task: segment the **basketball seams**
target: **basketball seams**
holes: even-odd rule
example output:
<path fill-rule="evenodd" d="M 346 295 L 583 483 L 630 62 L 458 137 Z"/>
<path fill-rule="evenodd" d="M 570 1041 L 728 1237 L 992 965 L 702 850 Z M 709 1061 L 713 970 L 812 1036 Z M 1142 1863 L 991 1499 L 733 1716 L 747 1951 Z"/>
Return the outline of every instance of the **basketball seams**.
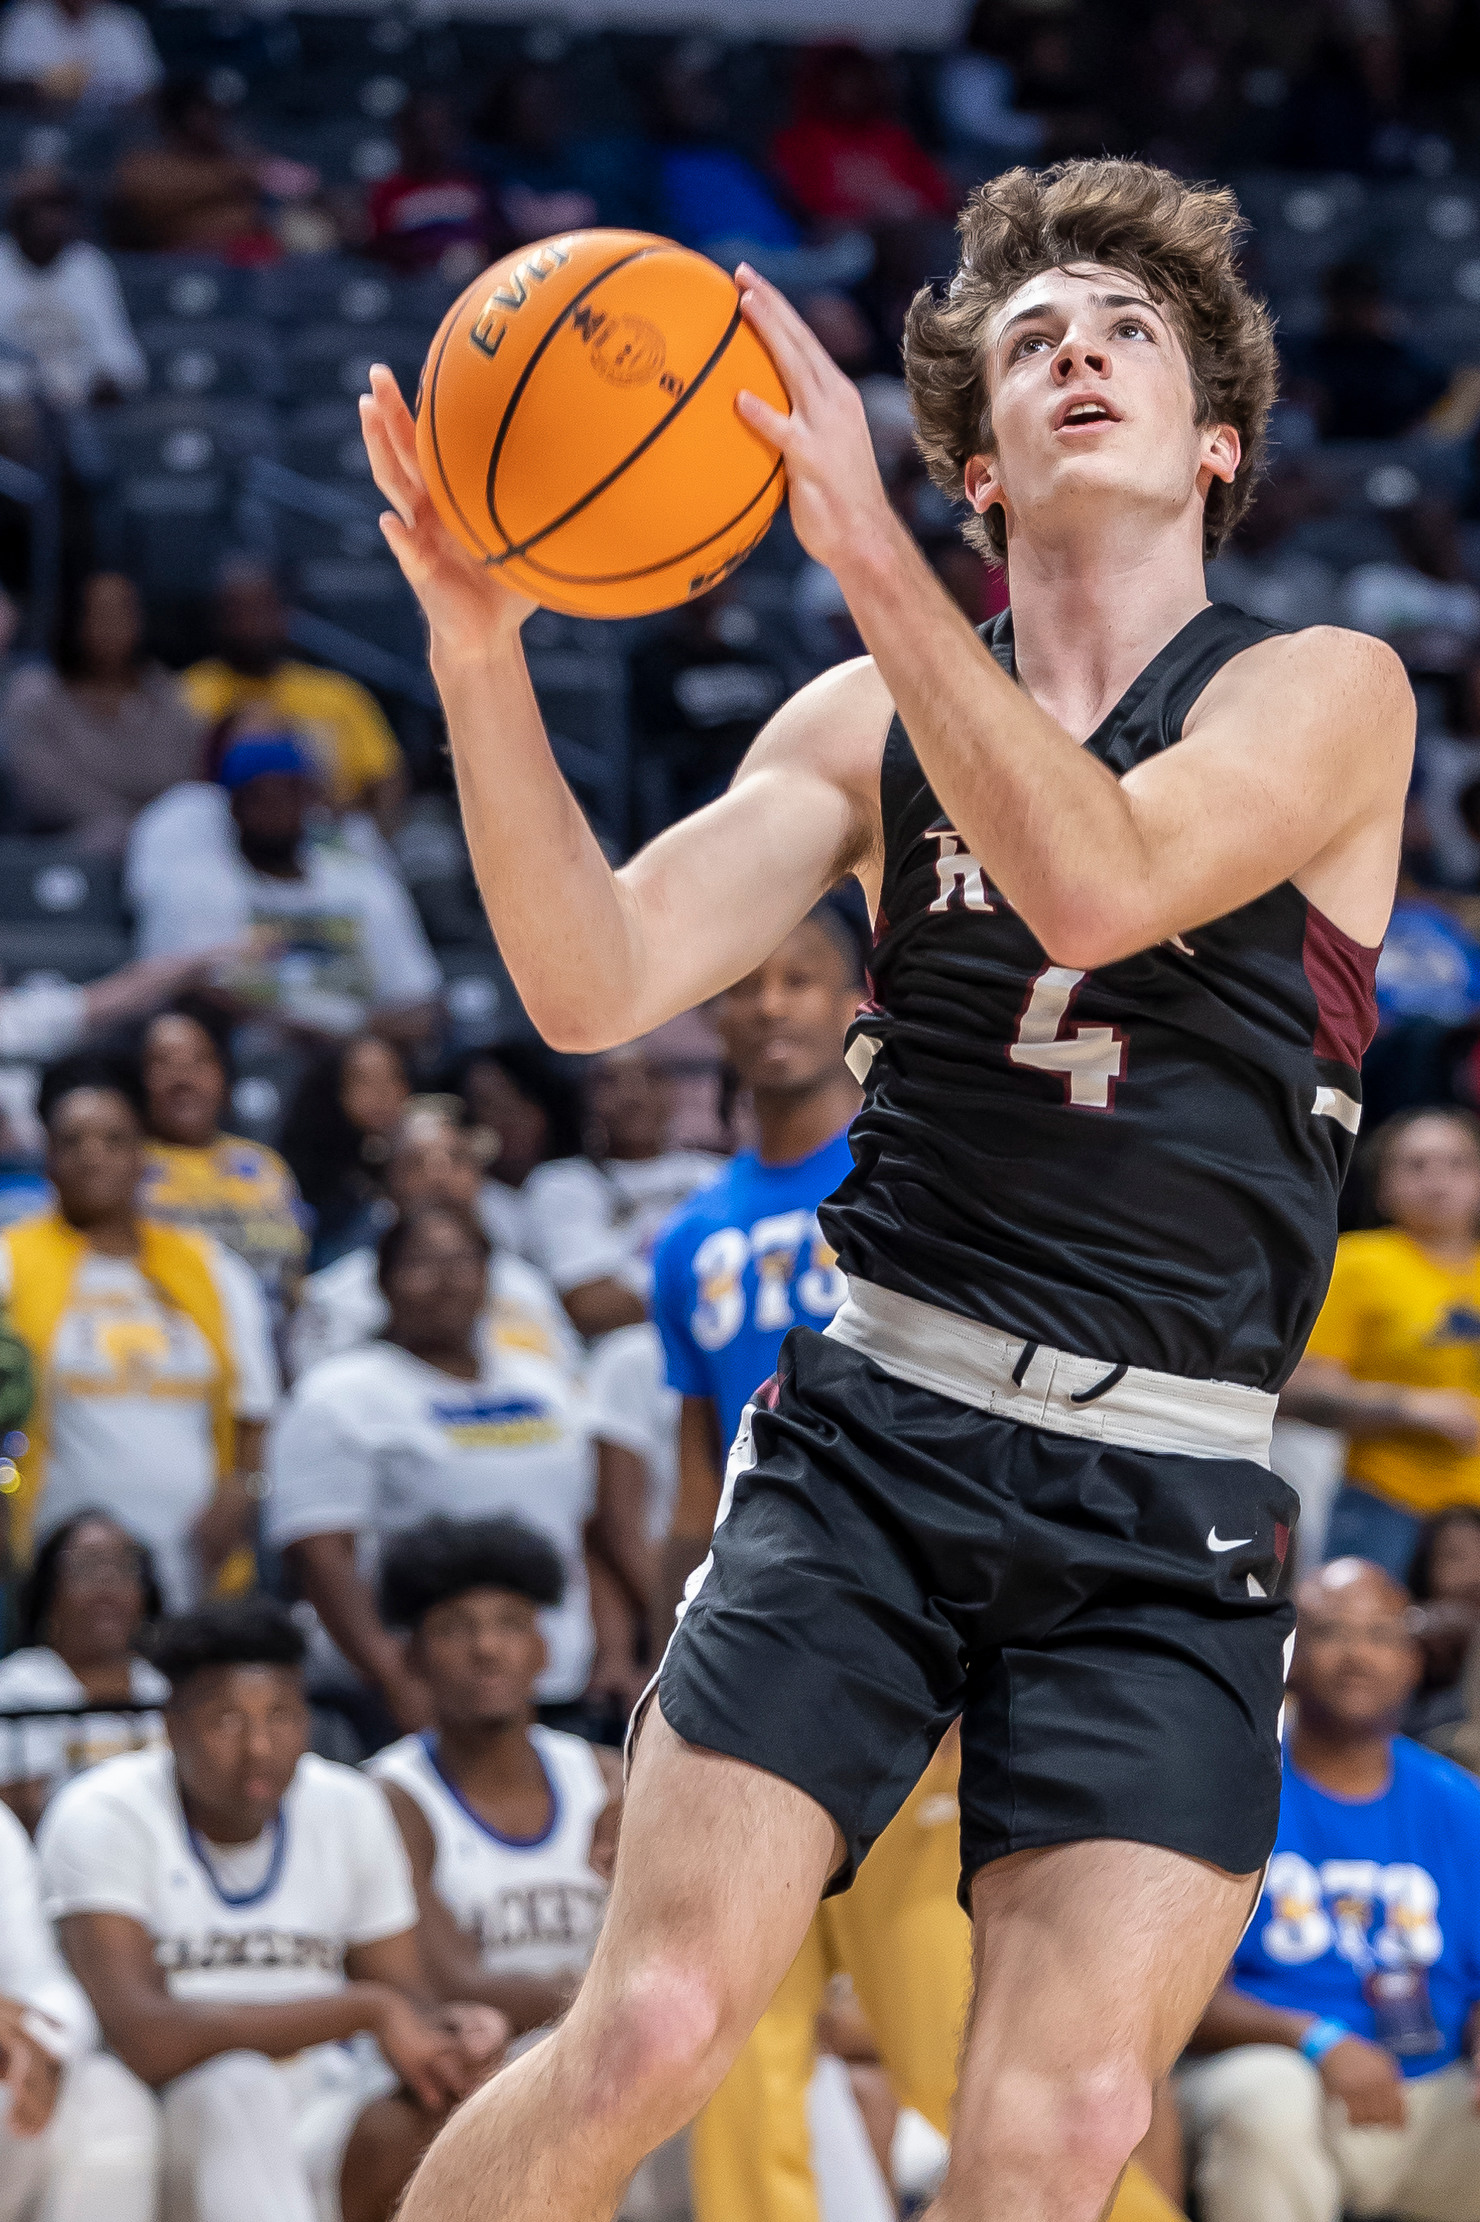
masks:
<path fill-rule="evenodd" d="M 447 350 L 458 331 L 462 308 L 460 303 L 449 317 L 447 326 L 427 387 L 425 410 L 429 436 L 438 473 L 451 506 L 474 544 L 481 550 L 485 564 L 491 565 L 501 560 L 487 549 L 480 534 L 467 519 L 451 483 L 441 452 L 436 413 L 436 391 L 441 369 Z M 502 531 L 495 518 L 490 518 L 495 530 Z M 506 549 L 507 553 L 508 537 L 505 533 Z"/>
<path fill-rule="evenodd" d="M 779 455 L 765 481 L 742 507 L 723 524 L 693 545 L 633 571 L 615 574 L 562 573 L 515 549 L 508 551 L 531 571 L 557 583 L 580 586 L 606 586 L 624 584 L 655 575 L 688 561 L 731 531 L 761 502 L 783 470 L 783 461 Z"/>
<path fill-rule="evenodd" d="M 506 404 L 491 451 L 486 484 L 486 499 L 491 521 L 506 543 L 505 556 L 516 551 L 513 537 L 499 522 L 494 490 L 496 475 L 508 432 L 528 384 L 548 348 L 573 314 L 599 286 L 622 269 L 665 251 L 665 245 L 647 246 L 625 253 L 596 273 L 574 294 L 542 334 L 523 367 Z M 499 557 L 491 560 L 501 562 L 505 558 Z"/>

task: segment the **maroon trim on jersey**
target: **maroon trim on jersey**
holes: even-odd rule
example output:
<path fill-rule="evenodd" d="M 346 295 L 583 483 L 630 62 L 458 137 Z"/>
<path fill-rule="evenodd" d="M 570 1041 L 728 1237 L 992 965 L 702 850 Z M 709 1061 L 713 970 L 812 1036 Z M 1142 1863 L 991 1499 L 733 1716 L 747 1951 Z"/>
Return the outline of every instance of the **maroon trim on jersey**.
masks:
<path fill-rule="evenodd" d="M 1354 940 L 1307 900 L 1302 959 L 1304 972 L 1316 1001 L 1318 1014 L 1313 1047 L 1315 1055 L 1360 1071 L 1362 1056 L 1378 1028 L 1374 978 L 1382 947 L 1370 948 Z"/>

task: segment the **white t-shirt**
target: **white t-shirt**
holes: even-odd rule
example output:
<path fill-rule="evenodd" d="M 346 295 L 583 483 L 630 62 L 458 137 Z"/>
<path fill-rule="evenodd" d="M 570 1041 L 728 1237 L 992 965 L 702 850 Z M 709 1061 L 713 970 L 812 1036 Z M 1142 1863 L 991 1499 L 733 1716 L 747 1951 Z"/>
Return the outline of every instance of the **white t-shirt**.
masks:
<path fill-rule="evenodd" d="M 118 1714 L 103 1708 L 72 1719 L 0 1720 L 0 1783 L 45 1779 L 49 1799 L 72 1777 L 112 1756 L 162 1743 L 165 1731 L 160 1713 Z M 64 1660 L 50 1648 L 39 1646 L 19 1650 L 0 1661 L 0 1708 L 87 1704 L 85 1687 Z M 136 1703 L 160 1707 L 169 1697 L 169 1684 L 147 1661 L 135 1658 L 129 1664 L 130 1695 Z"/>
<path fill-rule="evenodd" d="M 320 1360 L 367 1343 L 382 1332 L 390 1313 L 378 1283 L 376 1252 L 367 1246 L 349 1253 L 306 1278 L 288 1330 L 288 1356 L 295 1380 Z M 500 1249 L 489 1262 L 489 1306 L 484 1325 L 490 1352 L 524 1350 L 575 1373 L 581 1362 L 581 1347 L 562 1305 L 545 1276 L 522 1259 Z"/>
<path fill-rule="evenodd" d="M 97 380 L 106 377 L 124 392 L 138 392 L 148 384 L 147 364 L 132 332 L 115 268 L 101 249 L 85 241 L 72 242 L 44 269 L 32 264 L 8 234 L 0 236 L 0 330 L 35 359 L 47 397 L 62 408 L 86 403 Z"/>
<path fill-rule="evenodd" d="M 382 1341 L 324 1361 L 301 1378 L 271 1435 L 269 1464 L 274 1486 L 264 1511 L 268 1539 L 278 1548 L 318 1534 L 352 1532 L 358 1537 L 360 1569 L 373 1581 L 380 1539 L 435 1513 L 460 1518 L 513 1515 L 548 1537 L 565 1563 L 566 1593 L 560 1606 L 541 1615 L 550 1662 L 537 1687 L 541 1699 L 559 1703 L 581 1696 L 595 1654 L 584 1554 L 584 1528 L 596 1504 L 595 1458 L 583 1400 L 562 1368 L 525 1351 L 501 1351 L 477 1382 L 462 1380 L 429 1366 L 397 1346 Z"/>
<path fill-rule="evenodd" d="M 537 1839 L 505 1838 L 476 1813 L 439 1769 L 435 1734 L 407 1736 L 367 1761 L 368 1772 L 401 1788 L 417 1802 L 432 1829 L 436 1849 L 431 1883 L 462 1931 L 477 1940 L 482 1968 L 491 1973 L 551 1977 L 582 1972 L 590 1958 L 605 1911 L 608 1888 L 589 1863 L 595 1825 L 610 1800 L 607 1785 L 590 1746 L 577 1737 L 536 1726 L 529 1733 L 550 1787 L 552 1810 L 549 1825 Z"/>
<path fill-rule="evenodd" d="M 274 928 L 281 946 L 224 973 L 223 982 L 266 1017 L 282 1017 L 327 1033 L 347 1035 L 362 1026 L 370 1012 L 422 1003 L 440 995 L 443 977 L 406 889 L 394 875 L 349 850 L 304 842 L 301 879 L 278 879 L 250 869 L 236 845 L 220 846 L 213 840 L 203 851 L 178 853 L 167 876 L 139 867 L 128 874 L 137 891 L 140 956 L 192 954 L 238 938 L 254 926 Z M 144 811 L 130 838 L 148 853 L 151 844 Z M 168 794 L 150 809 L 171 803 Z"/>
<path fill-rule="evenodd" d="M 533 1255 L 526 1186 L 515 1188 L 492 1177 L 482 1184 L 476 1208 L 485 1232 L 497 1249 L 530 1259 Z"/>
<path fill-rule="evenodd" d="M 622 1328 L 603 1337 L 592 1354 L 586 1376 L 592 1435 L 599 1442 L 612 1442 L 641 1456 L 647 1468 L 646 1524 L 649 1541 L 662 1542 L 669 1532 L 679 1484 L 679 1432 L 682 1397 L 667 1381 L 665 1357 L 659 1330 L 650 1322 Z"/>
<path fill-rule="evenodd" d="M 146 22 L 133 8 L 97 0 L 76 20 L 50 0 L 14 0 L 0 20 L 0 80 L 37 83 L 58 69 L 80 64 L 88 76 L 83 98 L 93 103 L 116 104 L 131 102 L 153 91 L 165 74 Z"/>
<path fill-rule="evenodd" d="M 32 2009 L 31 2034 L 59 2060 L 73 2060 L 96 2044 L 96 2024 L 87 1998 L 62 1961 L 41 1903 L 41 1879 L 36 1854 L 22 1825 L 9 1808 L 0 1803 L 0 1996 L 19 2001 Z"/>
<path fill-rule="evenodd" d="M 0 993 L 0 1059 L 44 1064 L 67 1055 L 80 1044 L 88 1028 L 87 990 L 78 984 L 38 975 Z"/>
<path fill-rule="evenodd" d="M 99 1503 L 154 1554 L 161 1586 L 173 1610 L 190 1602 L 196 1584 L 188 1546 L 188 1531 L 213 1494 L 217 1477 L 211 1406 L 216 1357 L 196 1323 L 167 1302 L 134 1261 L 87 1252 L 81 1261 L 50 1354 L 46 1381 L 49 1427 L 48 1459 L 36 1520 L 43 1535 L 74 1514 Z M 230 1337 L 236 1381 L 233 1411 L 243 1421 L 266 1421 L 278 1401 L 279 1381 L 265 1300 L 251 1269 L 211 1238 L 202 1236 Z M 10 1296 L 10 1254 L 0 1241 L 0 1303 Z"/>
<path fill-rule="evenodd" d="M 641 1161 L 609 1159 L 598 1165 L 584 1156 L 557 1160 L 536 1168 L 525 1184 L 531 1254 L 562 1294 L 598 1278 L 618 1277 L 646 1301 L 651 1289 L 651 1255 L 656 1237 L 666 1218 L 696 1190 L 716 1180 L 727 1160 L 708 1152 L 681 1148 Z"/>
<path fill-rule="evenodd" d="M 46 1910 L 53 1920 L 78 1912 L 110 1912 L 133 1918 L 150 1934 L 171 1994 L 184 1999 L 276 2003 L 333 1995 L 345 1986 L 344 1953 L 414 1928 L 417 1912 L 409 1862 L 388 1804 L 377 1786 L 359 1772 L 308 1754 L 300 1760 L 274 1824 L 264 1873 L 254 1845 L 236 1848 L 259 1877 L 242 1890 L 231 1888 L 231 1848 L 201 1847 L 188 1828 L 179 1800 L 172 1752 L 166 1748 L 110 1759 L 66 1786 L 45 1812 L 38 1837 Z"/>

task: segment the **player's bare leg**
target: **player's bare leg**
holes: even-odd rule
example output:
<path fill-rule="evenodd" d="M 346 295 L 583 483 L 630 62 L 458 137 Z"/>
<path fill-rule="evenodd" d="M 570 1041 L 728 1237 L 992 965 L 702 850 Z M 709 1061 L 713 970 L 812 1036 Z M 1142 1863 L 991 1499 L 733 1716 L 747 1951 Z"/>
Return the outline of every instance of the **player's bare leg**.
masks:
<path fill-rule="evenodd" d="M 613 1895 L 592 1966 L 566 2021 L 552 2037 L 494 2078 L 459 2110 L 433 2143 L 407 2194 L 401 2222 L 608 2222 L 642 2158 L 690 2120 L 717 2086 L 801 1947 L 827 1877 L 843 1855 L 834 1825 L 821 1807 L 779 1777 L 683 1744 L 653 1705 L 638 1745 L 624 1817 Z"/>
<path fill-rule="evenodd" d="M 927 2222 L 1098 2222 L 1151 2119 L 1152 2092 L 1186 2042 L 1235 1948 L 1254 1901 L 1259 1876 L 1239 1877 L 1163 1849 L 1118 1841 L 1095 1841 L 1017 1854 L 979 1870 L 972 1889 L 976 1994 L 963 2059 L 949 2174 Z"/>

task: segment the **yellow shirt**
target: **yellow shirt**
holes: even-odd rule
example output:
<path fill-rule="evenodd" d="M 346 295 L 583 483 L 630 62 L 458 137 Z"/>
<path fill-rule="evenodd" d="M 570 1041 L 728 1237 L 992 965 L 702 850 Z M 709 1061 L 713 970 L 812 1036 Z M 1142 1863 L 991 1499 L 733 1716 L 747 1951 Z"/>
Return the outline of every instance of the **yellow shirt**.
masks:
<path fill-rule="evenodd" d="M 1480 1397 L 1480 1248 L 1462 1269 L 1444 1265 L 1399 1229 L 1352 1233 L 1339 1238 L 1330 1289 L 1307 1346 L 1307 1355 L 1340 1362 L 1356 1379 L 1411 1387 L 1460 1389 Z M 1463 1453 L 1433 1436 L 1394 1434 L 1354 1438 L 1349 1447 L 1346 1470 L 1352 1480 L 1422 1516 L 1459 1504 L 1480 1504 L 1480 1453 Z"/>
<path fill-rule="evenodd" d="M 353 808 L 363 800 L 366 790 L 397 770 L 402 760 L 398 744 L 379 706 L 365 688 L 343 674 L 291 660 L 282 662 L 267 679 L 248 678 L 217 658 L 191 665 L 180 677 L 190 707 L 213 726 L 229 715 L 249 711 L 296 727 L 315 755 L 335 809 Z"/>
<path fill-rule="evenodd" d="M 279 1308 L 294 1296 L 309 1250 L 305 1211 L 292 1173 L 278 1154 L 266 1146 L 241 1137 L 221 1135 L 204 1148 L 169 1145 L 156 1140 L 147 1141 L 139 1207 L 152 1219 L 211 1235 L 243 1259 L 255 1273 L 271 1304 Z"/>

